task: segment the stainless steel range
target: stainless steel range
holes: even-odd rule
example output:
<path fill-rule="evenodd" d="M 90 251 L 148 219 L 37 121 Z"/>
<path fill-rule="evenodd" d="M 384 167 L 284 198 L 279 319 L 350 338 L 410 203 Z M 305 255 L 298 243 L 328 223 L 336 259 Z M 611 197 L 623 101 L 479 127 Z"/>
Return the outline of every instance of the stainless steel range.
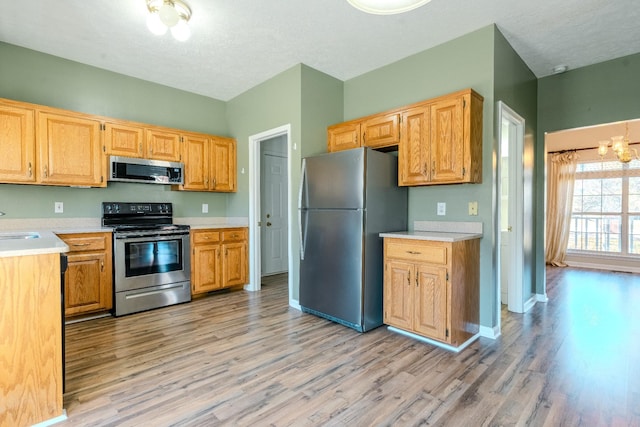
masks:
<path fill-rule="evenodd" d="M 173 224 L 172 203 L 138 203 L 102 202 L 102 226 L 114 228 L 113 250 L 114 310 L 115 316 L 119 316 L 184 302 L 191 301 L 190 269 L 189 226 Z"/>

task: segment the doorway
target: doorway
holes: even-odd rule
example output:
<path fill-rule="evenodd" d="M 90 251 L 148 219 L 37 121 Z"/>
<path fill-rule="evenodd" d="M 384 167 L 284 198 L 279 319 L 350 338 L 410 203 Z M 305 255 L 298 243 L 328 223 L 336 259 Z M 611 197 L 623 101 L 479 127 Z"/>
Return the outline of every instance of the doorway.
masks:
<path fill-rule="evenodd" d="M 287 192 L 287 169 L 286 134 L 260 142 L 260 171 L 261 175 L 260 184 L 260 218 L 259 225 L 261 236 L 261 277 L 288 272 L 288 236 L 287 231 L 288 225 Z"/>
<path fill-rule="evenodd" d="M 288 211 L 292 201 L 291 171 L 292 151 L 291 136 L 291 125 L 287 124 L 249 137 L 249 186 L 250 280 L 245 289 L 251 291 L 261 290 L 261 281 L 263 274 L 263 258 L 273 258 L 265 261 L 269 264 L 267 274 L 290 272 L 292 268 L 291 242 L 292 234 L 290 228 Z M 292 296 L 292 274 L 288 274 L 288 296 Z M 278 255 L 272 255 L 271 248 L 279 246 Z M 263 228 L 274 230 L 281 228 L 277 233 L 263 232 Z M 277 219 L 277 228 L 273 221 Z M 272 223 L 267 227 L 267 222 Z"/>
<path fill-rule="evenodd" d="M 500 317 L 500 304 L 506 304 L 509 311 L 520 313 L 527 311 L 533 305 L 529 303 L 532 276 L 525 274 L 526 253 L 531 253 L 531 236 L 527 236 L 525 220 L 525 195 L 528 184 L 532 188 L 532 182 L 524 178 L 532 171 L 532 165 L 525 164 L 525 151 L 524 136 L 525 120 L 503 102 L 499 100 L 498 105 L 498 175 L 497 180 L 498 210 L 498 269 L 497 316 Z M 528 194 L 532 194 L 530 187 Z"/>

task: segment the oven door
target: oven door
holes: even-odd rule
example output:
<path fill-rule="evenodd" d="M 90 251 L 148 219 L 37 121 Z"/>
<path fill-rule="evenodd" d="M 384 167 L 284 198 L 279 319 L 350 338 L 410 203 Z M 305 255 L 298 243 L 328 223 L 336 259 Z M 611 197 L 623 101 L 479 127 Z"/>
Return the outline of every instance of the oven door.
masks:
<path fill-rule="evenodd" d="M 190 266 L 189 233 L 183 234 L 160 235 L 141 237 L 115 237 L 114 242 L 114 292 L 119 292 L 186 281 L 190 281 Z"/>

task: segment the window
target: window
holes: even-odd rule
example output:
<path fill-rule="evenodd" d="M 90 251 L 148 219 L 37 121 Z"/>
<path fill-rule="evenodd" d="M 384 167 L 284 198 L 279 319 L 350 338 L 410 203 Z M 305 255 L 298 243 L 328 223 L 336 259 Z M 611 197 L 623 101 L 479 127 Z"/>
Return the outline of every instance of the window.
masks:
<path fill-rule="evenodd" d="M 574 188 L 573 206 L 568 249 L 574 251 L 640 257 L 640 161 L 636 160 L 626 164 L 615 161 L 602 161 L 585 158 L 578 166 Z"/>

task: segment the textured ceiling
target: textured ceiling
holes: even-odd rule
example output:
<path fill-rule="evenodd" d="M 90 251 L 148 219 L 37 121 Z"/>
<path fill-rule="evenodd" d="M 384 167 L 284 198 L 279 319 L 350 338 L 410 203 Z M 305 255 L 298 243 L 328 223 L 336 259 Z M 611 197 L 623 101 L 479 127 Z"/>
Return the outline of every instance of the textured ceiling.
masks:
<path fill-rule="evenodd" d="M 537 0 L 435 0 L 411 12 L 390 16 L 368 15 L 353 8 L 344 0 L 186 0 L 194 13 L 191 21 L 192 37 L 186 42 L 175 41 L 169 33 L 159 37 L 151 34 L 145 26 L 146 12 L 145 0 L 0 0 L 0 40 L 9 43 L 225 101 L 301 62 L 343 81 L 489 25 L 495 23 L 537 77 L 551 74 L 554 66 L 564 63 L 572 69 L 639 52 L 640 48 L 640 8 L 637 0 Z"/>

